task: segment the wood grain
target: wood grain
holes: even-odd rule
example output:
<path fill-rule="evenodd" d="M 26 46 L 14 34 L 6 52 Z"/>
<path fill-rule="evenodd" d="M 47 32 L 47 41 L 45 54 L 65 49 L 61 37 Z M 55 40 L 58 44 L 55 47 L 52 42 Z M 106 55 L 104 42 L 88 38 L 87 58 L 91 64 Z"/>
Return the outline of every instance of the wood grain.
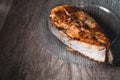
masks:
<path fill-rule="evenodd" d="M 10 7 L 11 7 L 12 1 L 14 0 L 0 0 L 0 30 L 2 26 L 6 17 Z"/>
<path fill-rule="evenodd" d="M 63 50 L 59 47 L 63 44 L 56 40 L 58 42 L 52 41 L 53 36 L 50 32 L 50 31 L 43 33 L 47 28 L 48 27 L 47 18 L 43 16 L 45 15 L 42 13 L 45 9 L 45 5 L 49 3 L 53 4 L 62 3 L 71 3 L 78 6 L 81 0 L 75 0 L 77 1 L 71 0 L 59 0 L 55 1 L 39 0 L 14 0 L 11 7 L 3 26 L 3 27 L 0 32 L 0 80 L 104 80 L 120 80 L 120 67 L 118 66 L 113 66 L 105 64 L 96 63 L 96 65 L 92 65 L 77 64 L 69 63 L 62 59 L 57 57 L 56 55 L 50 54 L 49 50 L 46 49 L 47 46 L 50 47 L 51 45 L 50 46 L 51 42 L 55 47 L 57 47 L 61 50 Z M 101 1 L 95 0 L 90 0 L 89 3 L 96 3 L 108 7 L 112 10 L 118 15 L 120 16 L 120 1 L 118 0 L 99 0 Z M 51 37 L 49 43 L 48 43 L 45 36 L 42 36 L 43 34 L 48 35 Z M 80 62 L 89 63 L 93 63 L 85 59 L 84 59 Z M 48 45 L 44 45 L 44 44 L 48 44 Z M 44 39 L 41 38 L 45 37 Z M 50 7 L 50 5 L 47 6 Z M 86 1 L 88 0 L 83 0 Z M 42 28 L 45 27 L 46 27 L 46 28 Z"/>

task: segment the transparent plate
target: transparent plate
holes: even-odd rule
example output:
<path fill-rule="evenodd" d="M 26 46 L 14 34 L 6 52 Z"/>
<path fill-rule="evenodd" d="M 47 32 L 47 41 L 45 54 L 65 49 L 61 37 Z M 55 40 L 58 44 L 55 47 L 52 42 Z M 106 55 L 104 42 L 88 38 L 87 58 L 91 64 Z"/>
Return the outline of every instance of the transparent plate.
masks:
<path fill-rule="evenodd" d="M 82 9 L 95 19 L 98 23 L 103 29 L 106 34 L 109 38 L 112 43 L 115 39 L 117 35 L 118 36 L 120 32 L 120 27 L 117 25 L 120 25 L 119 22 L 119 18 L 110 10 L 102 6 L 97 5 L 93 4 L 83 3 L 77 4 L 66 1 L 58 0 L 60 1 L 50 1 L 44 6 L 43 7 L 39 18 L 41 19 L 40 22 L 39 26 L 40 24 L 39 30 L 37 27 L 37 34 L 39 35 L 38 37 L 40 41 L 41 45 L 43 48 L 44 49 L 48 52 L 48 54 L 50 53 L 65 61 L 69 63 L 73 63 L 81 65 L 94 65 L 99 64 L 99 63 L 92 61 L 78 54 L 73 54 L 73 53 L 68 51 L 67 49 L 66 51 L 66 46 L 53 35 L 50 30 L 49 27 L 50 26 L 49 19 L 50 10 L 56 6 L 58 5 L 65 4 L 70 4 L 81 8 Z"/>

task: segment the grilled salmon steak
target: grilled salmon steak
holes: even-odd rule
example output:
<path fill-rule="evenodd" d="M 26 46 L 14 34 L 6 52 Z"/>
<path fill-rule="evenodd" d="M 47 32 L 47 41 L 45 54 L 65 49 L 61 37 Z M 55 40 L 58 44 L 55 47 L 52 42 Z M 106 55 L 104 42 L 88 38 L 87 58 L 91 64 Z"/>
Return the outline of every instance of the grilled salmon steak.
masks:
<path fill-rule="evenodd" d="M 110 46 L 110 42 L 108 38 L 106 36 L 101 28 L 95 20 L 88 14 L 78 7 L 77 7 L 70 5 L 59 5 L 61 6 L 57 6 L 51 10 L 50 15 L 50 22 L 52 25 L 51 24 L 50 29 L 54 35 L 66 45 L 71 48 L 75 51 L 76 51 L 92 60 L 100 62 L 111 62 L 113 58 L 111 53 Z"/>

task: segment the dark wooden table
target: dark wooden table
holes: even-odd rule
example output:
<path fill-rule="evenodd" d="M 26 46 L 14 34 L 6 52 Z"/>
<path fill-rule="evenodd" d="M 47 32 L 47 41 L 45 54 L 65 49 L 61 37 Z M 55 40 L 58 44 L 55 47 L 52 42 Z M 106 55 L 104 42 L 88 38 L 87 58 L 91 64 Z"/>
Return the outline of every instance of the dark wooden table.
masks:
<path fill-rule="evenodd" d="M 49 25 L 45 22 L 48 20 L 44 16 L 44 14 L 40 14 L 45 11 L 45 5 L 49 4 L 48 3 L 53 4 L 59 3 L 63 4 L 66 3 L 71 4 L 78 5 L 81 0 L 59 0 L 55 1 L 45 0 L 13 0 L 12 6 L 11 7 L 6 18 L 2 28 L 0 32 L 0 80 L 120 80 L 120 66 L 113 66 L 105 64 L 97 63 L 94 64 L 96 65 L 92 65 L 93 62 L 88 62 L 91 63 L 90 65 L 83 64 L 85 63 L 89 63 L 87 62 L 90 60 L 81 60 L 84 62 L 82 65 L 80 64 L 76 64 L 67 62 L 64 60 L 53 54 L 50 54 L 46 48 L 43 43 L 47 43 L 45 39 L 46 39 L 46 37 L 41 35 L 42 34 L 46 34 L 46 35 L 50 34 L 53 37 L 49 30 L 48 33 L 42 33 L 41 30 L 45 31 L 43 27 L 47 27 Z M 98 4 L 108 8 L 111 10 L 120 17 L 120 1 L 118 0 L 89 0 L 90 1 L 86 0 L 83 1 L 88 1 L 89 3 Z M 58 40 L 56 46 L 58 47 L 62 45 Z M 50 41 L 52 42 L 47 45 L 50 46 L 49 44 L 53 43 L 55 41 Z"/>

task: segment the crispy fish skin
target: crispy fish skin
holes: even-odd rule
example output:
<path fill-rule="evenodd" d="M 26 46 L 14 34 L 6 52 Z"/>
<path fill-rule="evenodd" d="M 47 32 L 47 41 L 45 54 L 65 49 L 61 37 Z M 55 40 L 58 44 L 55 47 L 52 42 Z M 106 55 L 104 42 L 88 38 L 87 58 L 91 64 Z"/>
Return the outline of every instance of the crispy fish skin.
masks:
<path fill-rule="evenodd" d="M 62 6 L 58 6 L 52 9 L 50 13 L 50 22 L 51 22 L 53 26 L 51 27 L 50 28 L 53 34 L 65 44 L 70 47 L 76 51 L 77 51 L 87 57 L 96 61 L 101 62 L 105 62 L 107 57 L 107 54 L 109 57 L 109 52 L 111 53 L 109 49 L 110 44 L 109 40 L 103 32 L 102 30 L 94 19 L 85 12 L 79 8 L 74 6 L 68 5 L 60 5 Z M 112 60 L 112 56 L 110 60 L 109 58 L 110 62 Z"/>

